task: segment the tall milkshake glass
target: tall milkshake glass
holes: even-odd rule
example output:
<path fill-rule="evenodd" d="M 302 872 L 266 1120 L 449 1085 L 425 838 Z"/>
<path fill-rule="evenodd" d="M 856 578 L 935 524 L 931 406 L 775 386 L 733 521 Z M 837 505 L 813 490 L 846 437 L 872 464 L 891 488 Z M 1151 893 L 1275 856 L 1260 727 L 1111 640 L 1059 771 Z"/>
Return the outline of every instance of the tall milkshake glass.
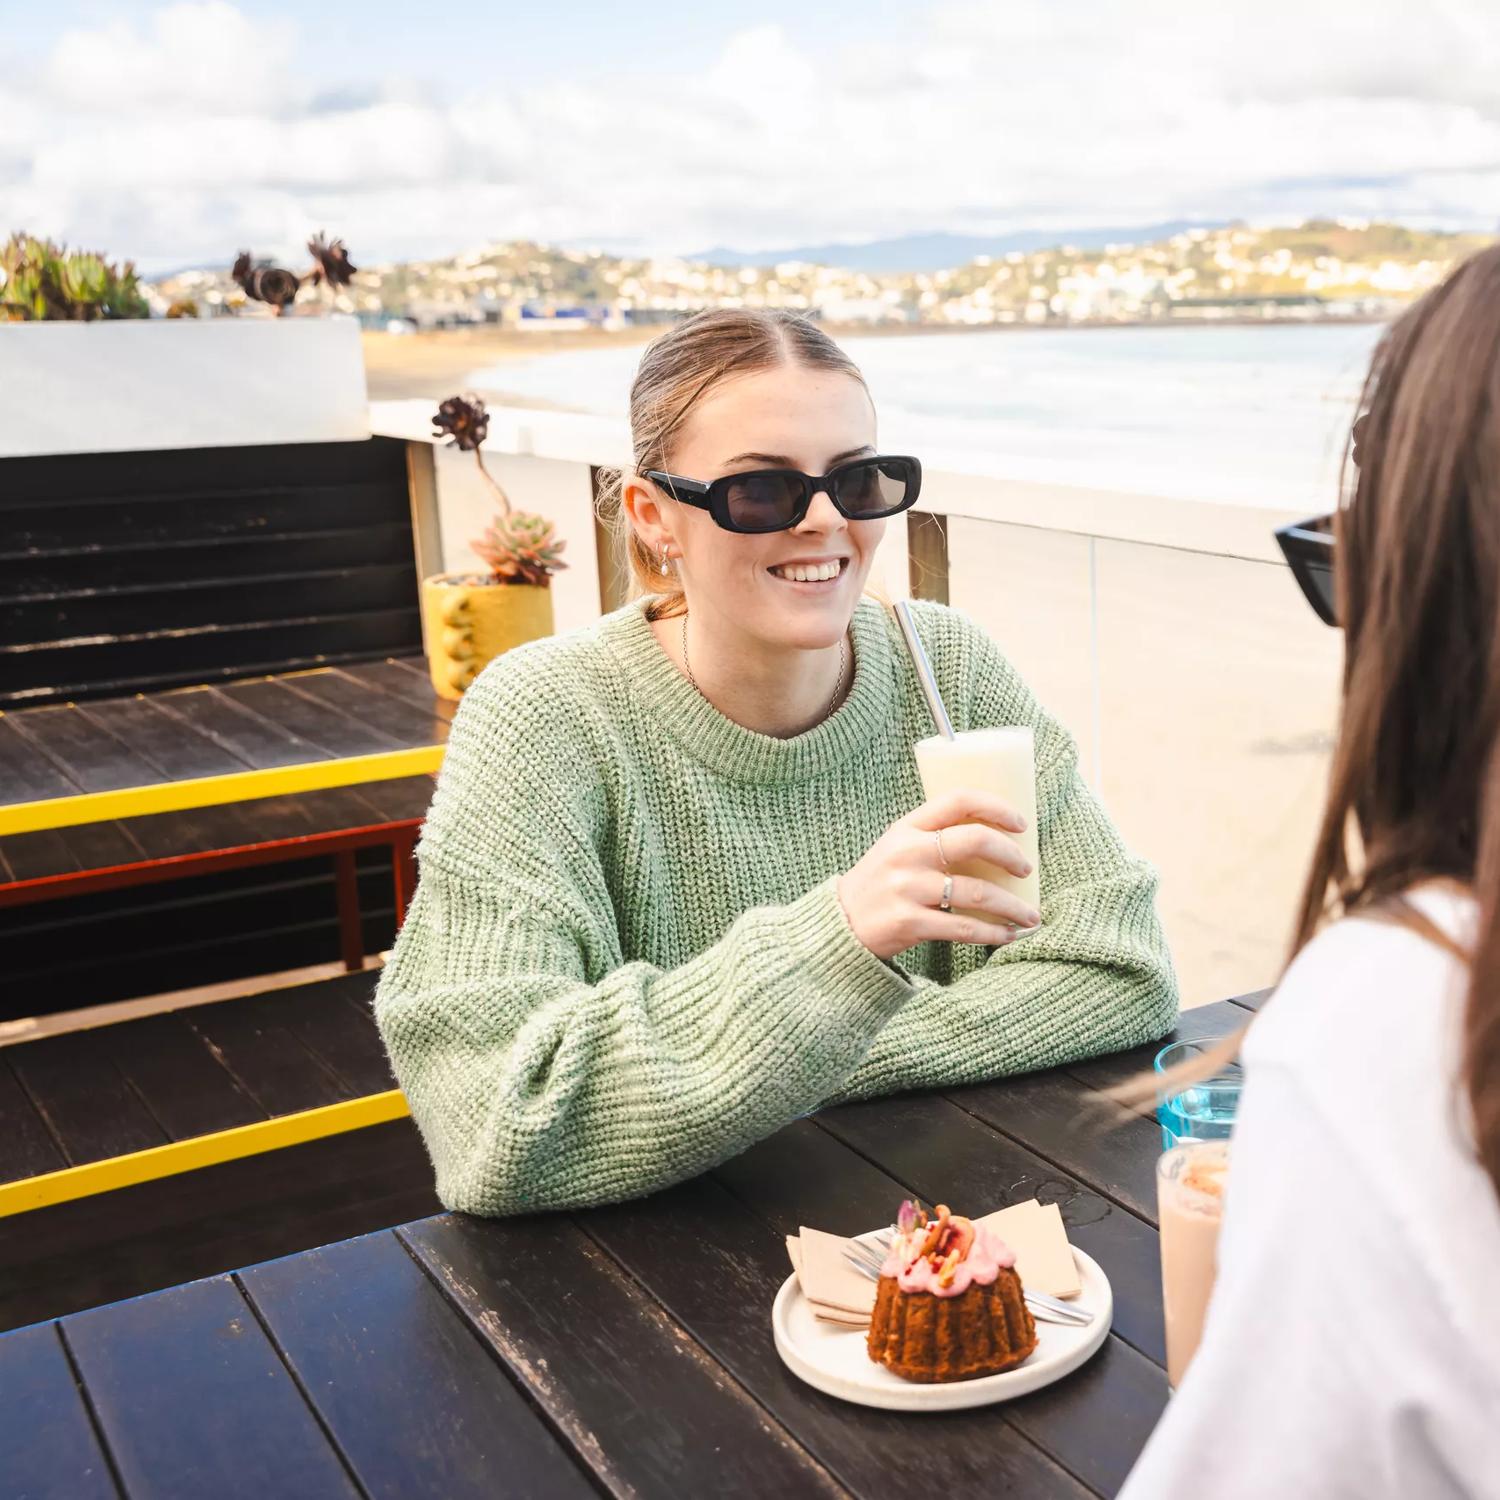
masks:
<path fill-rule="evenodd" d="M 1217 1246 L 1229 1163 L 1228 1141 L 1195 1141 L 1179 1145 L 1160 1156 L 1157 1171 L 1164 1310 L 1169 1384 L 1177 1389 L 1198 1347 L 1216 1275 Z"/>
<path fill-rule="evenodd" d="M 953 874 L 981 878 L 1012 892 L 1030 907 L 1040 909 L 1040 867 L 1037 822 L 1034 733 L 1029 726 L 983 728 L 959 732 L 952 738 L 937 736 L 919 741 L 913 749 L 927 800 L 953 791 L 978 790 L 994 794 L 1026 818 L 1026 831 L 1012 835 L 1032 866 L 1030 875 L 1018 877 L 999 866 L 980 859 L 952 861 Z M 975 912 L 976 916 L 993 921 L 995 914 Z"/>

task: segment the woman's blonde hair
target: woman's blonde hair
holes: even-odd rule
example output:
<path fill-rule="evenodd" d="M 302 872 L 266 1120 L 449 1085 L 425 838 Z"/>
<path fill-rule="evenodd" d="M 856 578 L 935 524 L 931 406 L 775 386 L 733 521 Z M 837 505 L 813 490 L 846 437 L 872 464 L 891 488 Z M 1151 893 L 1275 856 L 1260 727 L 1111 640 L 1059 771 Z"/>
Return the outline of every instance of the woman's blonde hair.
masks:
<path fill-rule="evenodd" d="M 672 449 L 688 417 L 705 396 L 729 378 L 791 364 L 843 373 L 865 384 L 859 369 L 837 343 L 806 317 L 784 310 L 716 309 L 694 314 L 652 341 L 645 350 L 631 388 L 630 409 L 634 471 L 669 469 Z M 659 564 L 636 533 L 621 502 L 623 471 L 605 471 L 598 497 L 599 515 L 624 551 L 637 594 L 653 595 L 646 611 L 649 619 L 679 615 L 686 606 L 676 573 L 662 574 Z"/>

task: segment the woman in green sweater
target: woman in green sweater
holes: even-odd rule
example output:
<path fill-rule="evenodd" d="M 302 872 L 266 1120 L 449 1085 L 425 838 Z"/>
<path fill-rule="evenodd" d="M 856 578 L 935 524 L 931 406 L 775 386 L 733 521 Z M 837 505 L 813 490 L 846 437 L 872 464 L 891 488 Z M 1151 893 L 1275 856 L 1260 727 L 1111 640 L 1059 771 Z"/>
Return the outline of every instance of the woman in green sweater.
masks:
<path fill-rule="evenodd" d="M 988 882 L 947 876 L 946 865 L 979 854 L 1020 874 L 1019 816 L 989 796 L 924 799 L 911 748 L 934 727 L 890 612 L 861 592 L 888 516 L 914 500 L 919 475 L 898 462 L 861 466 L 876 450 L 873 404 L 855 365 L 811 322 L 778 312 L 718 311 L 693 316 L 648 346 L 631 392 L 634 468 L 622 476 L 617 515 L 643 596 L 587 628 L 515 649 L 487 666 L 463 697 L 419 847 L 420 881 L 374 1001 L 379 1024 L 449 1207 L 486 1216 L 597 1203 L 645 1193 L 701 1172 L 824 1103 L 1013 1074 L 1160 1038 L 1177 1016 L 1176 983 L 1153 905 L 1155 874 L 1130 855 L 1078 773 L 1075 747 L 983 631 L 958 611 L 926 603 L 914 611 L 955 728 L 1030 724 L 1036 733 L 1041 912 Z"/>

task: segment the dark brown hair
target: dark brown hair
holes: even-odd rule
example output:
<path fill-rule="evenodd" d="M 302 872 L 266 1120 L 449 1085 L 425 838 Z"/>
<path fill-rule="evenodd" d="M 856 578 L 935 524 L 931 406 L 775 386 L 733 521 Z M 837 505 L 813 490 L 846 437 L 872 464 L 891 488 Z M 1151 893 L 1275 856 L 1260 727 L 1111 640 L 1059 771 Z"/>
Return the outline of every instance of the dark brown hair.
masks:
<path fill-rule="evenodd" d="M 670 469 L 671 448 L 697 404 L 726 379 L 789 364 L 844 373 L 865 384 L 857 366 L 832 338 L 806 317 L 785 310 L 713 309 L 694 314 L 653 340 L 644 352 L 629 395 L 634 471 Z M 653 619 L 679 614 L 685 606 L 676 573 L 664 574 L 635 532 L 621 506 L 622 473 L 606 475 L 598 498 L 601 517 L 623 540 L 632 577 L 639 592 L 653 595 L 648 614 Z"/>
<path fill-rule="evenodd" d="M 1346 639 L 1343 703 L 1325 810 L 1297 920 L 1293 955 L 1330 919 L 1362 912 L 1407 925 L 1473 963 L 1464 1019 L 1461 1085 L 1472 1108 L 1480 1161 L 1500 1190 L 1500 250 L 1499 245 L 1470 258 L 1391 326 L 1377 348 L 1365 386 L 1357 468 L 1349 460 L 1335 527 L 1337 608 Z M 1482 914 L 1473 954 L 1462 950 L 1410 905 L 1405 892 L 1432 879 L 1476 889 Z"/>

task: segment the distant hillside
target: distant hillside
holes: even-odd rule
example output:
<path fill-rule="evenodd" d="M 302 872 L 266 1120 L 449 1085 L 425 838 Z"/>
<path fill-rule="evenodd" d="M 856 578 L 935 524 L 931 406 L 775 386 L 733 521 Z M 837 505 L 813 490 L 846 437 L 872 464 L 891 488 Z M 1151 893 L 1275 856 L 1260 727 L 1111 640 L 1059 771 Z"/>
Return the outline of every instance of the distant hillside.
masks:
<path fill-rule="evenodd" d="M 1438 232 L 1385 223 L 1313 220 L 1294 227 L 1160 225 L 1072 232 L 1061 246 L 1043 230 L 992 239 L 938 234 L 852 246 L 803 247 L 767 264 L 729 265 L 676 257 L 632 258 L 520 241 L 499 241 L 452 256 L 394 264 L 361 264 L 337 303 L 377 327 L 395 319 L 424 328 L 489 323 L 535 328 L 571 318 L 573 326 L 666 322 L 704 307 L 780 307 L 804 311 L 833 323 L 967 325 L 1125 322 L 1188 317 L 1385 317 L 1442 279 L 1453 264 L 1492 241 L 1489 235 Z M 241 311 L 259 316 L 222 268 L 160 279 L 145 288 L 156 312 L 184 300 L 209 313 Z M 875 255 L 922 255 L 939 264 L 935 269 L 875 270 L 857 262 Z M 323 301 L 319 291 L 307 287 L 299 302 Z"/>
<path fill-rule="evenodd" d="M 1217 227 L 1188 219 L 1147 225 L 1100 227 L 1077 229 L 1027 229 L 999 235 L 959 235 L 939 232 L 852 243 L 833 243 L 758 251 L 742 251 L 722 246 L 688 255 L 691 261 L 722 267 L 765 266 L 797 261 L 874 273 L 934 271 L 963 265 L 983 256 L 998 257 L 1017 251 L 1028 252 L 1066 246 L 1084 250 L 1098 250 L 1112 244 L 1146 244 L 1167 239 L 1196 227 Z"/>

